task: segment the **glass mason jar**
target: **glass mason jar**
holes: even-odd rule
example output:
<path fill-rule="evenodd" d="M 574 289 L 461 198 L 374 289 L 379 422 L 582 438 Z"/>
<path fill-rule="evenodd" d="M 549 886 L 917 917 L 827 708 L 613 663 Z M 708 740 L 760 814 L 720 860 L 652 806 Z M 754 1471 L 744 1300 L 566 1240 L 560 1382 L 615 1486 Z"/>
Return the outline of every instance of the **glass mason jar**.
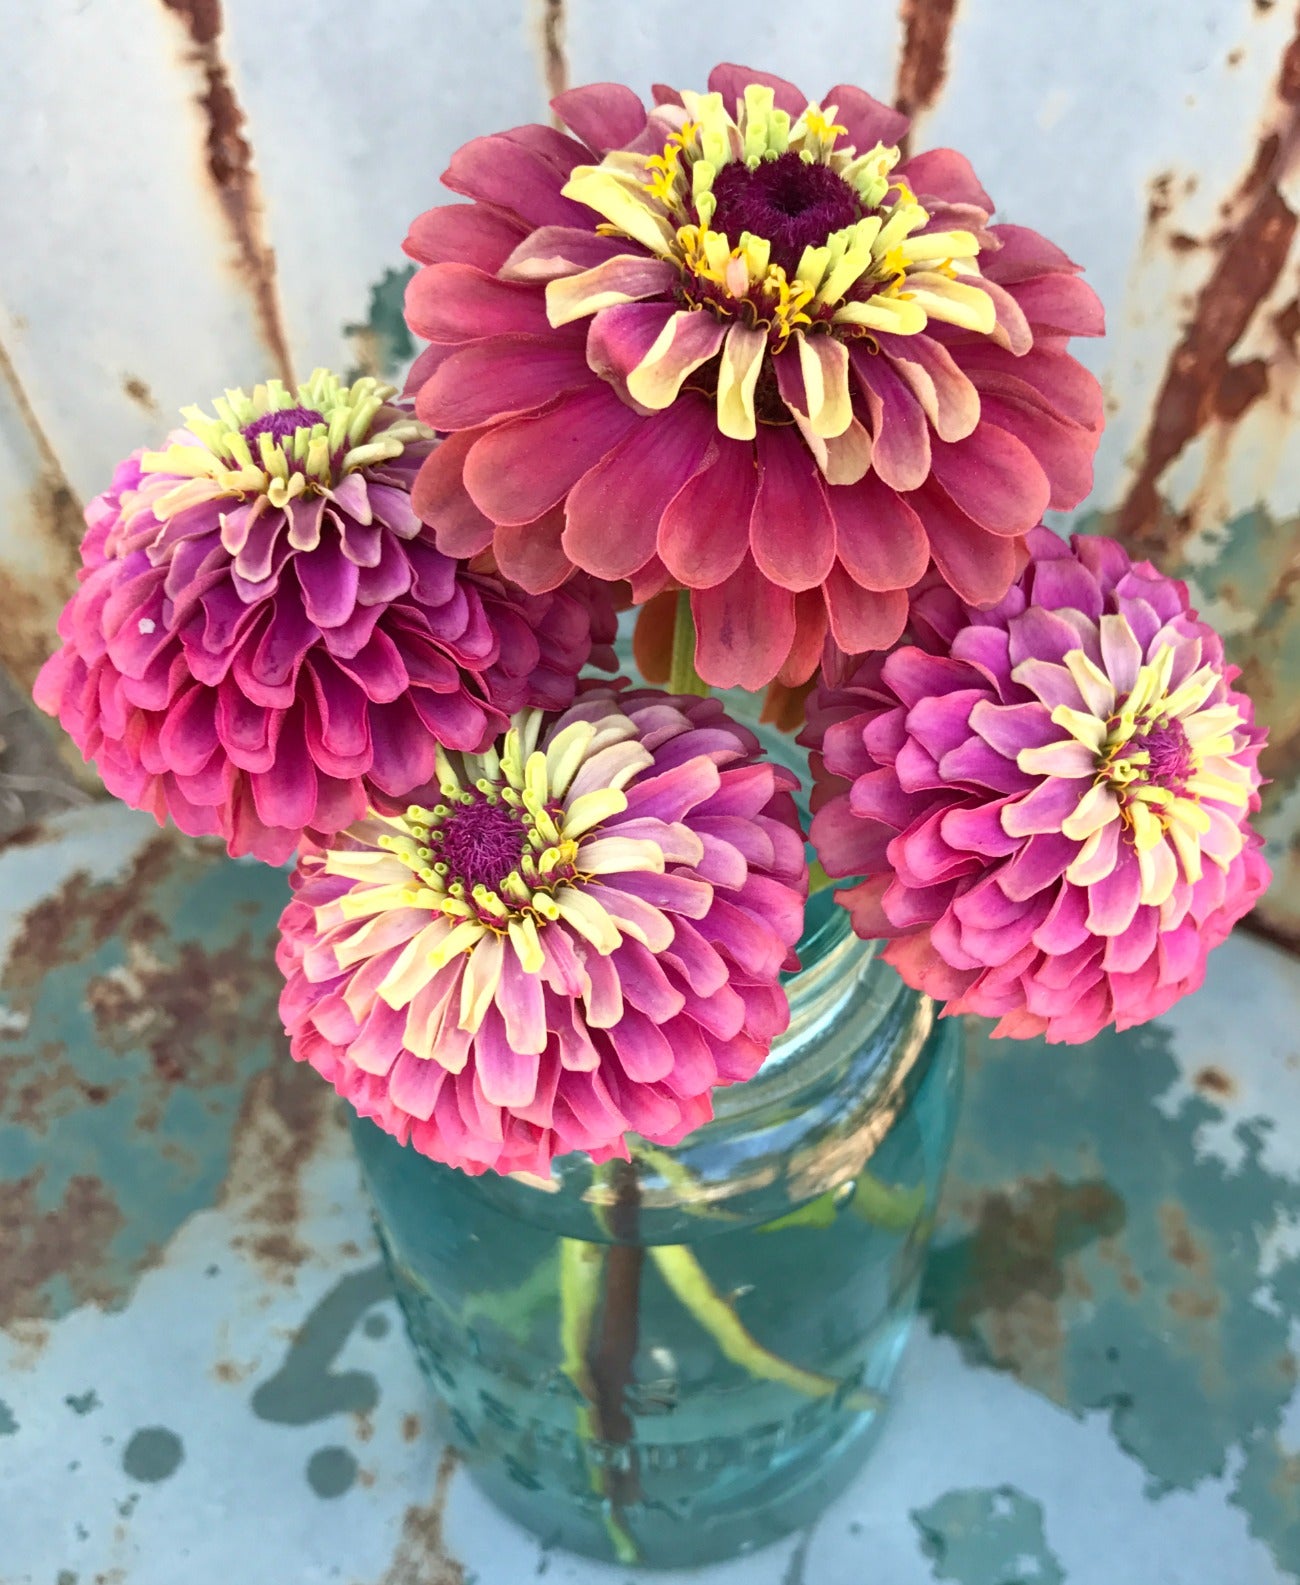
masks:
<path fill-rule="evenodd" d="M 549 1180 L 464 1175 L 401 1146 L 371 1122 L 353 1117 L 353 1132 L 380 1240 L 414 1347 L 441 1407 L 441 1428 L 496 1504 L 550 1543 L 612 1561 L 679 1568 L 747 1553 L 808 1523 L 847 1483 L 870 1448 L 911 1323 L 961 1092 L 961 1032 L 855 936 L 827 889 L 809 899 L 798 972 L 786 977 L 792 1022 L 754 1079 L 715 1093 L 715 1119 L 672 1149 L 631 1141 L 632 1161 L 596 1165 L 579 1154 L 556 1160 Z M 807 760 L 788 737 L 758 723 L 752 696 L 726 695 L 729 712 L 758 732 L 768 753 L 807 777 Z"/>

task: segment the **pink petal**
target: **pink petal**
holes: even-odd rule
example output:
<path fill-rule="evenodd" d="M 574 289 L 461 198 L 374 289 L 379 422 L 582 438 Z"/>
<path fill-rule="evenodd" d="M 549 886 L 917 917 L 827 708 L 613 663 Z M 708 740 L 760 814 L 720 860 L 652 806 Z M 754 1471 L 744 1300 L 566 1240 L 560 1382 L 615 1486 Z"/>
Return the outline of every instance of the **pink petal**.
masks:
<path fill-rule="evenodd" d="M 970 203 L 990 214 L 995 208 L 993 201 L 979 182 L 968 159 L 953 149 L 936 148 L 910 158 L 898 167 L 896 175 L 905 180 L 919 198 L 936 197 L 955 203 Z"/>
<path fill-rule="evenodd" d="M 427 340 L 445 343 L 461 343 L 509 333 L 556 334 L 549 326 L 543 292 L 535 286 L 502 281 L 470 265 L 452 264 L 425 266 L 406 285 L 405 312 L 410 329 Z"/>
<path fill-rule="evenodd" d="M 773 91 L 775 108 L 786 111 L 793 119 L 800 116 L 809 103 L 808 97 L 786 79 L 740 65 L 724 63 L 714 67 L 708 78 L 708 91 L 722 94 L 725 109 L 733 115 L 743 97 L 745 88 L 752 84 L 770 87 Z"/>
<path fill-rule="evenodd" d="M 563 547 L 564 513 L 556 507 L 529 524 L 499 526 L 494 542 L 494 554 L 502 575 L 532 594 L 548 593 L 566 581 L 573 570 L 573 565 Z"/>
<path fill-rule="evenodd" d="M 434 208 L 417 217 L 412 223 L 403 247 L 407 255 L 423 264 L 457 262 L 469 265 L 493 275 L 525 235 L 523 226 L 500 213 L 477 204 L 450 204 Z"/>
<path fill-rule="evenodd" d="M 1108 937 L 1120 935 L 1130 927 L 1139 905 L 1141 888 L 1140 870 L 1133 850 L 1127 842 L 1120 845 L 1118 860 L 1109 873 L 1088 888 L 1089 905 L 1088 926 L 1094 933 Z"/>
<path fill-rule="evenodd" d="M 604 385 L 561 399 L 554 409 L 537 417 L 514 419 L 495 427 L 476 441 L 465 460 L 465 485 L 475 504 L 498 525 L 531 523 L 562 499 L 571 486 L 642 420 Z"/>
<path fill-rule="evenodd" d="M 1015 288 L 1014 296 L 1037 336 L 1101 336 L 1104 332 L 1104 312 L 1096 293 L 1081 279 L 1068 275 L 1050 275 L 1027 281 Z"/>
<path fill-rule="evenodd" d="M 848 84 L 838 84 L 828 90 L 820 102 L 825 107 L 836 106 L 835 120 L 846 128 L 847 141 L 853 144 L 859 154 L 866 153 L 878 143 L 888 146 L 900 146 L 911 123 L 908 116 L 876 100 L 859 88 Z"/>
<path fill-rule="evenodd" d="M 531 228 L 547 224 L 591 228 L 591 210 L 560 195 L 566 178 L 565 157 L 558 159 L 536 144 L 531 147 L 517 134 L 546 130 L 521 128 L 514 134 L 497 134 L 472 140 L 457 150 L 441 180 L 446 187 L 464 196 L 477 199 L 519 216 Z M 562 138 L 576 153 L 568 162 L 569 169 L 585 157 L 586 151 L 574 141 Z"/>
<path fill-rule="evenodd" d="M 968 375 L 941 343 L 924 333 L 911 336 L 877 335 L 879 346 L 917 398 L 940 439 L 947 442 L 961 441 L 973 432 L 981 416 L 980 395 Z"/>
<path fill-rule="evenodd" d="M 712 588 L 730 578 L 745 561 L 758 479 L 753 445 L 717 435 L 708 414 L 695 410 L 695 422 L 708 422 L 712 461 L 686 481 L 663 510 L 658 529 L 658 553 L 670 573 L 689 589 Z"/>
<path fill-rule="evenodd" d="M 980 400 L 985 418 L 1019 440 L 1035 458 L 1050 483 L 1048 506 L 1054 509 L 1068 509 L 1076 505 L 1088 494 L 1093 482 L 1093 459 L 1100 431 L 1091 431 L 1033 405 L 1005 399 L 982 389 Z"/>
<path fill-rule="evenodd" d="M 757 439 L 760 480 L 750 522 L 750 547 L 755 561 L 763 574 L 786 589 L 799 590 L 815 588 L 825 579 L 835 560 L 835 528 L 817 466 L 794 430 L 761 424 Z"/>
<path fill-rule="evenodd" d="M 637 302 L 616 305 L 600 310 L 590 321 L 586 344 L 589 366 L 601 378 L 617 386 L 625 385 L 627 377 L 644 359 L 667 324 L 678 312 L 674 304 L 659 302 Z M 725 326 L 717 327 L 725 335 Z"/>
<path fill-rule="evenodd" d="M 494 525 L 473 502 L 464 484 L 464 465 L 466 457 L 483 432 L 470 430 L 448 436 L 424 459 L 412 491 L 412 506 L 422 520 L 432 526 L 439 549 L 447 556 L 468 558 L 477 554 L 491 543 Z"/>
<path fill-rule="evenodd" d="M 599 577 L 614 580 L 631 576 L 655 554 L 662 519 L 671 501 L 697 471 L 714 436 L 710 415 L 695 400 L 681 399 L 664 412 L 650 416 L 576 483 L 566 501 L 565 551 L 575 563 Z"/>
<path fill-rule="evenodd" d="M 1004 536 L 987 532 L 962 513 L 942 490 L 928 487 L 916 492 L 918 506 L 929 537 L 931 554 L 944 580 L 960 597 L 974 605 L 992 605 L 1005 595 L 1019 568 L 1015 541 Z"/>
<path fill-rule="evenodd" d="M 557 343 L 554 335 L 511 334 L 492 337 L 463 346 L 446 359 L 418 393 L 417 410 L 421 419 L 438 430 L 462 430 L 541 407 L 556 397 L 592 383 L 583 347 Z"/>
<path fill-rule="evenodd" d="M 772 680 L 780 668 L 794 638 L 795 624 L 793 594 L 769 582 L 747 555 L 735 572 L 717 587 L 692 592 L 692 609 L 698 631 L 696 667 L 704 680 L 714 687 L 741 687 L 755 692 Z"/>
<path fill-rule="evenodd" d="M 901 636 L 907 620 L 908 600 L 905 591 L 897 588 L 878 592 L 862 588 L 838 562 L 831 568 L 825 583 L 824 597 L 832 633 L 838 646 L 848 655 L 889 648 Z"/>
<path fill-rule="evenodd" d="M 930 432 L 924 410 L 912 391 L 882 355 L 870 353 L 860 341 L 850 344 L 850 364 L 868 406 L 873 440 L 872 466 L 883 482 L 898 491 L 915 490 L 928 476 L 930 465 Z"/>
<path fill-rule="evenodd" d="M 1013 435 L 983 420 L 967 441 L 952 445 L 937 440 L 932 444 L 931 465 L 933 477 L 953 502 L 973 522 L 997 535 L 1021 535 L 1040 522 L 1052 493 L 1046 476 L 1028 447 Z"/>
<path fill-rule="evenodd" d="M 854 581 L 864 589 L 882 591 L 908 589 L 923 576 L 929 559 L 929 543 L 922 521 L 912 506 L 874 475 L 870 474 L 854 485 L 829 488 L 828 501 L 835 520 L 836 554 Z"/>
<path fill-rule="evenodd" d="M 647 123 L 647 113 L 640 99 L 630 88 L 618 83 L 595 83 L 572 89 L 558 95 L 550 101 L 551 109 L 599 158 L 610 150 L 631 144 L 644 130 Z"/>

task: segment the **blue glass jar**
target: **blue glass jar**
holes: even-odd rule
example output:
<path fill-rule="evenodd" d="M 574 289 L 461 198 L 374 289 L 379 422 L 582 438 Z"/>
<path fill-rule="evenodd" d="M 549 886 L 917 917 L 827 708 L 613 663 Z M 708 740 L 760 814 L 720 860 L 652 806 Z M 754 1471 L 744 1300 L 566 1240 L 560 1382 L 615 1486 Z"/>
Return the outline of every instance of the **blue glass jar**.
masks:
<path fill-rule="evenodd" d="M 686 1566 L 746 1553 L 806 1524 L 843 1488 L 869 1450 L 910 1325 L 961 1090 L 960 1023 L 944 1020 L 849 930 L 846 916 L 821 892 L 810 904 L 800 972 L 789 979 L 792 1025 L 755 1079 L 717 1094 L 716 1120 L 671 1150 L 634 1144 L 631 1164 L 562 1158 L 547 1181 L 464 1176 L 403 1148 L 368 1121 L 353 1128 L 390 1272 L 418 1355 L 444 1411 L 444 1429 L 482 1488 L 507 1512 L 548 1541 L 595 1557 L 660 1566 Z"/>

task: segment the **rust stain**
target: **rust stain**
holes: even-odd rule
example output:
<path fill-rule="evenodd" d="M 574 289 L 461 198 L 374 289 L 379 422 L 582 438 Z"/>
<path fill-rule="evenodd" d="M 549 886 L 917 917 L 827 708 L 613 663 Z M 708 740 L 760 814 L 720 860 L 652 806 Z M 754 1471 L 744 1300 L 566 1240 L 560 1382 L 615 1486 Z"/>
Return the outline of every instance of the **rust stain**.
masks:
<path fill-rule="evenodd" d="M 543 76 L 548 101 L 565 92 L 569 85 L 569 66 L 565 44 L 566 21 L 564 0 L 541 0 L 540 37 Z M 558 118 L 552 114 L 552 124 L 560 125 Z"/>
<path fill-rule="evenodd" d="M 203 83 L 196 99 L 205 119 L 205 164 L 235 246 L 238 267 L 250 291 L 263 340 L 278 374 L 287 383 L 293 384 L 293 366 L 278 293 L 274 252 L 265 237 L 265 208 L 253 162 L 253 150 L 246 134 L 246 115 L 237 97 L 221 47 L 223 19 L 220 0 L 160 0 L 165 9 L 177 16 L 191 40 L 186 59 L 200 71 Z"/>
<path fill-rule="evenodd" d="M 903 36 L 896 76 L 894 101 L 897 108 L 915 121 L 936 103 L 947 75 L 949 42 L 957 8 L 957 0 L 902 0 L 900 14 Z M 910 145 L 910 133 L 905 142 Z"/>
<path fill-rule="evenodd" d="M 1087 1300 L 1089 1288 L 1073 1257 L 1091 1244 L 1103 1249 L 1125 1224 L 1124 1204 L 1106 1182 L 1094 1178 L 1071 1184 L 1052 1175 L 1022 1182 L 1012 1191 L 981 1194 L 958 1206 L 960 1218 L 973 1226 L 969 1236 L 932 1254 L 926 1307 L 939 1312 L 943 1331 L 969 1343 L 978 1340 L 990 1359 L 1059 1401 L 1068 1401 L 1061 1365 L 1065 1333 L 1062 1300 Z"/>
<path fill-rule="evenodd" d="M 421 1431 L 421 1422 L 419 1416 L 413 1413 L 408 1413 L 403 1416 L 401 1424 L 401 1434 L 403 1441 L 409 1444 L 417 1440 Z"/>
<path fill-rule="evenodd" d="M 450 1494 L 451 1482 L 459 1463 L 458 1455 L 450 1447 L 442 1453 L 437 1470 L 433 1495 L 428 1503 L 409 1506 L 404 1516 L 396 1551 L 378 1585 L 467 1585 L 464 1566 L 447 1553 L 444 1535 L 445 1509 Z"/>
<path fill-rule="evenodd" d="M 1170 213 L 1173 205 L 1173 172 L 1164 172 L 1153 178 L 1150 184 L 1147 208 L 1147 227 L 1153 228 Z"/>
<path fill-rule="evenodd" d="M 1167 468 L 1213 419 L 1233 422 L 1267 391 L 1268 369 L 1259 359 L 1238 367 L 1231 362 L 1232 353 L 1281 275 L 1296 231 L 1297 219 L 1281 191 L 1300 144 L 1300 15 L 1296 33 L 1284 53 L 1271 104 L 1249 169 L 1222 208 L 1226 225 L 1210 243 L 1217 257 L 1169 360 L 1130 487 L 1117 515 L 1118 536 L 1147 550 L 1169 552 L 1191 526 L 1187 513 L 1178 519 L 1163 509 L 1158 485 Z M 1157 177 L 1147 216 L 1153 224 L 1167 213 L 1168 181 Z"/>
<path fill-rule="evenodd" d="M 6 1326 L 16 1318 L 38 1318 L 44 1311 L 42 1291 L 55 1277 L 64 1279 L 75 1303 L 111 1303 L 117 1296 L 117 1284 L 102 1270 L 101 1251 L 125 1225 L 122 1212 L 101 1180 L 84 1174 L 69 1178 L 61 1201 L 48 1209 L 40 1204 L 40 1190 L 45 1168 L 38 1168 L 22 1178 L 0 1182 L 0 1325 Z"/>
<path fill-rule="evenodd" d="M 96 952 L 120 930 L 142 932 L 148 939 L 164 928 L 157 916 L 141 908 L 139 898 L 169 875 L 177 847 L 184 840 L 160 832 L 139 851 L 120 881 L 96 882 L 84 871 L 75 872 L 53 893 L 26 911 L 0 980 L 0 988 L 29 997 L 51 970 L 83 961 Z"/>
<path fill-rule="evenodd" d="M 249 1081 L 232 1140 L 231 1166 L 221 1194 L 221 1204 L 237 1203 L 241 1230 L 234 1245 L 247 1251 L 271 1279 L 288 1282 L 309 1254 L 296 1233 L 303 1214 L 302 1174 L 334 1118 L 334 1096 L 309 1066 L 287 1060 L 277 1061 Z"/>
<path fill-rule="evenodd" d="M 1193 1083 L 1197 1089 L 1215 1096 L 1229 1098 L 1237 1094 L 1237 1086 L 1233 1078 L 1216 1065 L 1207 1065 L 1199 1070 L 1194 1077 Z"/>
<path fill-rule="evenodd" d="M 1209 1256 L 1193 1234 L 1185 1212 L 1176 1202 L 1164 1202 L 1157 1209 L 1157 1219 L 1167 1252 L 1173 1262 L 1204 1277 L 1210 1274 Z"/>
<path fill-rule="evenodd" d="M 148 384 L 140 377 L 128 374 L 123 378 L 122 387 L 124 394 L 132 401 L 152 416 L 160 412 L 159 406 Z"/>
<path fill-rule="evenodd" d="M 0 659 L 27 689 L 55 643 L 56 618 L 75 585 L 80 562 L 79 548 L 84 529 L 81 504 L 38 417 L 6 348 L 0 343 L 0 375 L 36 453 L 40 468 L 18 522 L 10 530 L 29 536 L 42 547 L 42 563 L 39 574 L 26 575 L 8 567 L 0 569 L 0 609 L 5 613 L 0 628 Z"/>
<path fill-rule="evenodd" d="M 98 1041 L 105 1052 L 124 1054 L 139 1047 L 148 1053 L 156 1081 L 138 1119 L 140 1128 L 156 1129 L 169 1091 L 178 1084 L 201 1088 L 238 1082 L 244 1043 L 250 1024 L 275 1027 L 277 986 L 268 970 L 272 941 L 254 942 L 247 932 L 220 950 L 210 951 L 192 940 L 178 943 L 174 961 L 161 962 L 152 947 L 164 928 L 157 916 L 135 907 L 121 933 L 126 962 L 88 980 L 85 995 Z"/>

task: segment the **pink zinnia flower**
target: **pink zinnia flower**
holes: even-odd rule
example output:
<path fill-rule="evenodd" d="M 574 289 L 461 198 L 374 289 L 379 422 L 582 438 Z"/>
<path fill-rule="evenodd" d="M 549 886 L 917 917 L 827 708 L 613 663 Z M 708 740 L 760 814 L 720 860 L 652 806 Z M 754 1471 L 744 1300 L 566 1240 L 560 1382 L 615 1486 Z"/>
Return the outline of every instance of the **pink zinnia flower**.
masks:
<path fill-rule="evenodd" d="M 818 106 L 785 81 L 733 65 L 712 72 L 707 94 L 660 89 L 649 113 L 629 88 L 604 83 L 571 91 L 553 101 L 570 134 L 535 125 L 472 141 L 455 155 L 442 181 L 471 204 L 433 209 L 413 223 L 406 250 L 422 264 L 406 295 L 409 326 L 432 343 L 411 371 L 418 415 L 453 438 L 425 464 L 414 498 L 449 554 L 471 555 L 491 544 L 504 572 L 530 590 L 556 587 L 578 566 L 607 579 L 631 578 L 638 601 L 670 585 L 691 588 L 701 677 L 717 686 L 799 685 L 814 673 L 827 629 L 847 653 L 888 646 L 902 633 L 909 589 L 932 567 L 966 600 L 987 604 L 1003 596 L 1023 561 L 1021 539 L 1049 507 L 1073 506 L 1086 494 L 1103 417 L 1098 383 L 1065 351 L 1070 336 L 1101 334 L 1101 306 L 1062 251 L 1025 227 L 988 224 L 992 204 L 964 157 L 948 149 L 900 158 L 907 119 L 851 86 L 832 87 Z"/>
<path fill-rule="evenodd" d="M 811 837 L 829 874 L 864 878 L 840 893 L 860 936 L 888 939 L 885 956 L 911 985 L 947 1002 L 947 1013 L 973 1012 L 998 1017 L 997 1034 L 1083 1042 L 1111 1023 L 1122 1029 L 1155 1017 L 1202 981 L 1206 957 L 1262 894 L 1270 875 L 1247 815 L 1259 807 L 1258 755 L 1265 739 L 1247 697 L 1233 690 L 1220 639 L 1189 607 L 1186 588 L 1103 538 L 1074 537 L 1069 546 L 1042 528 L 1030 536 L 1031 564 L 1004 600 L 990 611 L 974 611 L 940 588 L 919 596 L 913 614 L 914 643 L 849 665 L 843 682 L 821 688 L 806 739 L 824 755 Z"/>
<path fill-rule="evenodd" d="M 82 582 L 59 621 L 63 646 L 43 668 L 34 690 L 37 703 L 60 720 L 116 796 L 195 835 L 220 834 L 232 850 L 279 862 L 292 853 L 304 828 L 331 833 L 359 819 L 373 802 L 404 797 L 433 774 L 435 745 L 474 750 L 500 733 L 510 712 L 526 704 L 562 707 L 573 699 L 576 676 L 592 650 L 587 580 L 564 594 L 539 598 L 508 593 L 497 578 L 473 575 L 441 551 L 411 507 L 410 486 L 434 445 L 428 430 L 371 378 L 350 386 L 320 370 L 294 393 L 274 381 L 252 392 L 228 391 L 211 418 L 192 408 L 164 451 L 137 453 L 118 467 L 111 489 L 88 506 Z"/>
<path fill-rule="evenodd" d="M 373 815 L 327 847 L 304 850 L 276 957 L 287 979 L 280 1006 L 295 1058 L 309 1061 L 363 1114 L 425 1155 L 471 1171 L 548 1173 L 553 1156 L 580 1149 L 596 1160 L 626 1154 L 625 1133 L 670 1145 L 712 1117 L 712 1089 L 751 1077 L 790 1016 L 779 976 L 801 931 L 808 873 L 787 772 L 759 758 L 756 738 L 727 718 L 719 701 L 592 689 L 558 719 L 524 712 L 497 747 L 480 756 L 438 753 L 436 802 L 387 820 Z"/>

